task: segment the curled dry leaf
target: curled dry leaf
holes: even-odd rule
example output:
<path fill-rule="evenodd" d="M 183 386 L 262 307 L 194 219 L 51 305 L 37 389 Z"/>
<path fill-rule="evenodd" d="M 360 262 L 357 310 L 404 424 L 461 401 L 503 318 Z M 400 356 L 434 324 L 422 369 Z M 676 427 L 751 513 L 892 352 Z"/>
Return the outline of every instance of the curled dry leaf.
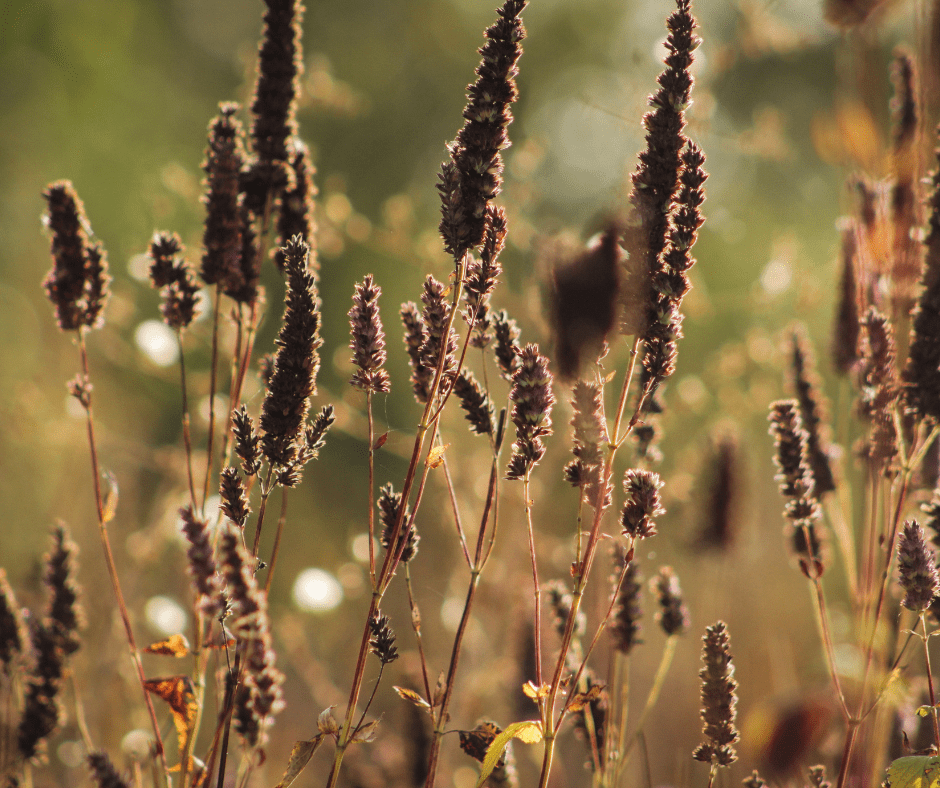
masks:
<path fill-rule="evenodd" d="M 331 705 L 322 711 L 318 718 L 318 729 L 322 735 L 331 734 L 336 735 L 339 731 L 339 725 L 332 715 L 332 709 L 336 707 Z"/>
<path fill-rule="evenodd" d="M 420 694 L 412 690 L 398 686 L 393 686 L 393 688 L 400 697 L 411 702 L 420 708 L 431 710 L 431 706 L 429 702 L 424 699 Z"/>
<path fill-rule="evenodd" d="M 322 742 L 324 735 L 322 733 L 307 741 L 299 741 L 294 744 L 285 773 L 276 788 L 287 788 L 298 777 Z"/>
<path fill-rule="evenodd" d="M 377 727 L 379 723 L 379 720 L 375 720 L 357 729 L 351 740 L 353 742 L 359 742 L 368 743 L 374 740 L 377 733 Z"/>
<path fill-rule="evenodd" d="M 143 652 L 154 654 L 177 657 L 178 658 L 187 656 L 190 652 L 190 647 L 186 638 L 181 634 L 175 634 L 164 640 L 154 643 L 145 648 Z"/>
<path fill-rule="evenodd" d="M 102 506 L 102 518 L 105 523 L 112 521 L 115 517 L 119 499 L 119 487 L 115 476 L 111 471 L 106 471 L 102 475 L 107 484 L 107 488 Z"/>
<path fill-rule="evenodd" d="M 436 446 L 431 449 L 428 455 L 428 459 L 427 464 L 430 469 L 435 469 L 444 463 L 444 453 L 450 444 L 444 444 L 446 445 Z"/>
<path fill-rule="evenodd" d="M 590 687 L 588 691 L 583 693 L 578 693 L 572 696 L 568 704 L 568 711 L 573 712 L 581 711 L 585 706 L 599 698 L 604 689 L 604 685 L 595 684 Z"/>
<path fill-rule="evenodd" d="M 539 686 L 535 685 L 531 680 L 522 685 L 522 689 L 523 693 L 532 700 L 536 700 L 541 697 L 547 697 L 550 691 L 550 686 L 547 684 L 543 684 Z"/>
<path fill-rule="evenodd" d="M 377 438 L 373 446 L 373 450 L 377 450 L 381 448 L 386 442 L 388 438 L 388 432 L 385 432 Z"/>
<path fill-rule="evenodd" d="M 146 690 L 158 696 L 170 706 L 178 738 L 178 742 L 181 754 L 183 753 L 189 730 L 195 720 L 198 709 L 193 683 L 190 677 L 185 675 L 154 679 L 145 681 L 144 686 Z"/>

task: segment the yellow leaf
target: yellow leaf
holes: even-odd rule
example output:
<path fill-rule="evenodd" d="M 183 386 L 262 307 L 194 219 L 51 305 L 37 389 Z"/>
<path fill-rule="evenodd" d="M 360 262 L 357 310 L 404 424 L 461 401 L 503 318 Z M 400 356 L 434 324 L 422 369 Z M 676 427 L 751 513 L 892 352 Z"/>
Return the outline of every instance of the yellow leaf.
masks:
<path fill-rule="evenodd" d="M 195 696 L 193 683 L 190 677 L 185 675 L 148 680 L 144 682 L 145 689 L 161 698 L 170 706 L 177 735 L 181 756 L 184 749 L 189 730 L 195 720 L 198 708 Z"/>
<path fill-rule="evenodd" d="M 440 466 L 444 460 L 444 453 L 450 444 L 446 444 L 441 446 L 437 446 L 431 449 L 428 455 L 427 463 L 430 469 L 434 469 Z"/>
<path fill-rule="evenodd" d="M 542 740 L 541 722 L 533 720 L 513 723 L 495 737 L 488 749 L 482 764 L 480 776 L 475 788 L 481 788 L 489 777 L 499 762 L 506 747 L 513 738 L 517 738 L 527 744 L 535 744 Z"/>
<path fill-rule="evenodd" d="M 888 768 L 888 783 L 891 788 L 940 788 L 940 757 L 934 756 L 907 756 L 895 760 Z"/>
<path fill-rule="evenodd" d="M 165 640 L 154 643 L 143 650 L 148 653 L 177 657 L 186 657 L 189 653 L 189 644 L 185 636 L 176 633 Z"/>
<path fill-rule="evenodd" d="M 549 685 L 543 684 L 537 687 L 531 680 L 522 686 L 523 693 L 531 699 L 536 700 L 541 697 L 547 697 L 550 691 Z"/>
<path fill-rule="evenodd" d="M 106 471 L 103 476 L 108 485 L 105 495 L 102 507 L 102 518 L 105 523 L 112 521 L 115 516 L 119 498 L 119 488 L 116 478 L 112 472 Z"/>
<path fill-rule="evenodd" d="M 431 707 L 429 703 L 418 693 L 412 690 L 398 686 L 393 686 L 393 688 L 400 697 L 413 703 L 420 708 L 430 709 Z"/>
<path fill-rule="evenodd" d="M 296 742 L 292 750 L 287 767 L 281 781 L 275 788 L 287 788 L 299 775 L 322 742 L 324 734 L 320 734 L 308 741 L 300 741 Z"/>

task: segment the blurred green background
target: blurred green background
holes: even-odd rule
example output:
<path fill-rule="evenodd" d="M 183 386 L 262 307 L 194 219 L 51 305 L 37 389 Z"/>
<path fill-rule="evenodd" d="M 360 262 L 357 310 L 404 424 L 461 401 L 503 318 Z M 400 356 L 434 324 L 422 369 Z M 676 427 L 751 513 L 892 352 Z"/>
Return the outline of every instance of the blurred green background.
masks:
<path fill-rule="evenodd" d="M 109 257 L 115 286 L 105 328 L 89 337 L 102 463 L 116 476 L 121 499 L 112 529 L 125 581 L 143 632 L 161 634 L 143 610 L 158 594 L 188 604 L 182 552 L 173 530 L 183 488 L 177 365 L 161 366 L 142 346 L 141 323 L 159 318 L 140 258 L 154 230 L 178 231 L 197 262 L 201 235 L 201 170 L 207 125 L 221 100 L 249 101 L 262 8 L 254 0 L 6 0 L 0 8 L 0 497 L 0 559 L 27 604 L 36 604 L 39 566 L 48 527 L 58 517 L 70 522 L 84 550 L 83 571 L 94 632 L 108 632 L 109 595 L 95 530 L 84 424 L 69 407 L 64 383 L 78 371 L 75 343 L 57 330 L 40 284 L 50 265 L 40 192 L 53 179 L 72 179 Z M 710 178 L 677 375 L 668 387 L 664 445 L 667 509 L 647 574 L 661 561 L 674 562 L 690 595 L 695 625 L 680 653 L 674 697 L 652 725 L 696 738 L 696 633 L 723 615 L 741 652 L 742 706 L 826 681 L 801 576 L 787 566 L 765 422 L 767 403 L 786 392 L 778 331 L 796 317 L 810 324 L 826 374 L 838 242 L 835 219 L 848 208 L 843 180 L 858 165 L 879 174 L 889 103 L 888 65 L 895 42 L 914 39 L 910 8 L 899 5 L 874 34 L 842 35 L 826 26 L 817 0 L 732 0 L 695 6 L 702 38 L 688 132 L 705 150 Z M 382 286 L 393 393 L 376 404 L 377 432 L 390 431 L 377 479 L 399 484 L 418 413 L 410 394 L 396 307 L 418 297 L 425 272 L 445 280 L 450 268 L 437 236 L 436 170 L 456 132 L 484 29 L 494 19 L 492 0 L 310 2 L 304 24 L 305 67 L 299 125 L 318 167 L 324 357 L 316 407 L 333 400 L 340 416 L 324 453 L 292 500 L 290 526 L 272 601 L 299 655 L 282 658 L 285 669 L 301 675 L 314 656 L 330 664 L 335 698 L 323 687 L 284 715 L 298 724 L 341 696 L 352 667 L 338 657 L 358 631 L 365 604 L 353 544 L 364 531 L 365 457 L 361 396 L 348 389 L 347 310 L 354 283 L 371 271 Z M 524 15 L 527 30 L 504 194 L 510 225 L 504 281 L 493 300 L 520 320 L 524 342 L 548 340 L 543 299 L 548 273 L 537 255 L 541 240 L 562 230 L 587 239 L 606 215 L 623 208 L 636 152 L 643 146 L 640 120 L 661 65 L 668 1 L 534 0 Z M 703 470 L 714 430 L 730 430 L 742 437 L 740 543 L 730 557 L 700 560 L 687 550 L 701 519 Z M 431 630 L 465 586 L 439 486 L 429 500 L 423 547 L 428 564 L 414 568 Z M 536 482 L 545 507 L 535 514 L 546 537 L 545 578 L 566 576 L 574 496 L 556 483 L 567 449 L 563 439 L 550 452 Z M 347 599 L 332 613 L 299 613 L 289 594 L 295 577 L 307 567 L 322 567 L 342 581 Z M 457 488 L 476 504 L 487 465 L 485 448 L 464 442 L 462 420 L 453 415 L 445 438 L 460 443 Z M 186 335 L 195 412 L 206 389 L 206 323 Z M 282 312 L 280 278 L 270 265 L 262 274 L 269 302 L 256 347 L 268 352 Z M 88 677 L 128 669 L 116 635 L 113 650 L 81 655 Z M 668 741 L 650 745 L 664 753 L 653 779 L 682 781 L 689 759 Z M 113 744 L 129 726 L 93 708 L 105 744 Z M 506 550 L 524 550 L 518 510 L 507 507 Z M 437 560 L 456 569 L 450 585 L 433 574 Z M 800 621 L 793 634 L 766 621 L 768 609 L 776 621 Z M 641 686 L 659 658 L 655 653 L 635 681 Z M 567 434 L 564 405 L 555 416 L 556 432 Z M 459 723 L 470 728 L 476 707 L 462 710 Z M 249 407 L 259 407 L 258 385 L 249 390 Z M 397 628 L 410 649 L 405 614 Z M 486 647 L 504 637 L 497 625 Z M 138 704 L 130 681 L 126 703 Z M 612 356 L 623 370 L 624 347 Z M 206 426 L 194 411 L 197 436 Z"/>

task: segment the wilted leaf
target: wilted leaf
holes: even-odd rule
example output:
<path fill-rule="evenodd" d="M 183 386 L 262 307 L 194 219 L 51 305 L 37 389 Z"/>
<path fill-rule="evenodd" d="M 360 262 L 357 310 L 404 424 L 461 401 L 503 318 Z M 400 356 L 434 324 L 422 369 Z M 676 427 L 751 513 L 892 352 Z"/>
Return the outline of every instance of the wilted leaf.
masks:
<path fill-rule="evenodd" d="M 934 756 L 906 756 L 895 760 L 888 768 L 888 785 L 892 788 L 938 788 L 940 784 L 940 757 Z"/>
<path fill-rule="evenodd" d="M 542 740 L 541 722 L 533 720 L 513 723 L 495 737 L 488 749 L 482 764 L 480 776 L 475 788 L 481 788 L 498 764 L 506 747 L 511 739 L 516 738 L 527 744 L 535 744 Z"/>
<path fill-rule="evenodd" d="M 322 711 L 318 718 L 318 729 L 322 735 L 339 733 L 339 725 L 333 717 L 331 711 L 336 707 L 331 705 Z"/>
<path fill-rule="evenodd" d="M 112 472 L 107 471 L 102 474 L 107 484 L 107 488 L 102 507 L 102 517 L 104 522 L 107 523 L 114 519 L 119 499 L 119 488 L 116 478 Z"/>
<path fill-rule="evenodd" d="M 198 710 L 198 706 L 195 696 L 193 683 L 190 677 L 185 675 L 147 680 L 144 685 L 146 689 L 168 703 L 171 709 L 174 723 L 177 733 L 180 752 L 183 752 L 189 730 L 195 719 Z"/>
<path fill-rule="evenodd" d="M 388 432 L 385 432 L 377 438 L 373 446 L 373 450 L 377 450 L 381 448 L 386 442 L 388 438 Z"/>
<path fill-rule="evenodd" d="M 599 698 L 604 688 L 602 685 L 595 684 L 591 686 L 587 692 L 582 693 L 578 693 L 572 696 L 568 704 L 568 710 L 572 712 L 577 712 L 582 710 L 588 704 Z"/>
<path fill-rule="evenodd" d="M 418 693 L 412 690 L 398 686 L 393 686 L 393 688 L 400 697 L 413 703 L 420 708 L 429 709 L 431 708 L 430 704 Z"/>
<path fill-rule="evenodd" d="M 361 727 L 351 739 L 352 742 L 362 742 L 367 743 L 373 741 L 376 735 L 379 722 L 379 720 L 375 720 Z"/>
<path fill-rule="evenodd" d="M 175 634 L 164 640 L 154 643 L 143 650 L 147 653 L 178 657 L 186 657 L 190 652 L 190 648 L 187 639 L 181 634 Z"/>
<path fill-rule="evenodd" d="M 320 733 L 311 740 L 296 742 L 292 750 L 287 767 L 281 781 L 275 788 L 287 788 L 299 775 L 305 767 L 322 742 L 324 734 Z"/>
<path fill-rule="evenodd" d="M 481 721 L 473 731 L 458 731 L 460 747 L 465 753 L 478 761 L 483 762 L 490 745 L 501 730 L 496 724 L 490 721 Z"/>
<path fill-rule="evenodd" d="M 428 455 L 428 465 L 430 469 L 435 469 L 444 463 L 444 453 L 450 444 L 444 444 L 446 445 L 436 446 L 432 448 Z"/>
<path fill-rule="evenodd" d="M 535 685 L 531 680 L 522 685 L 522 690 L 525 695 L 531 699 L 536 700 L 541 697 L 547 697 L 550 691 L 550 688 L 548 684 L 543 684 L 539 686 Z"/>

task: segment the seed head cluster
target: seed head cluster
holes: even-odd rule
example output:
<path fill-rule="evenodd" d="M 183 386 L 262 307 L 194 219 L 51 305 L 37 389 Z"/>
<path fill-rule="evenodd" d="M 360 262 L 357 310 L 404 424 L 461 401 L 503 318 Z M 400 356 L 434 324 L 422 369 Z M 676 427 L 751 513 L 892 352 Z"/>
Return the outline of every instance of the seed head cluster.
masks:
<path fill-rule="evenodd" d="M 545 449 L 542 439 L 551 434 L 551 411 L 555 401 L 552 389 L 552 375 L 548 368 L 548 359 L 540 353 L 537 344 L 528 344 L 519 355 L 519 366 L 514 375 L 510 398 L 513 404 L 511 418 L 516 429 L 516 436 L 506 478 L 512 480 L 523 479 L 543 456 Z"/>

